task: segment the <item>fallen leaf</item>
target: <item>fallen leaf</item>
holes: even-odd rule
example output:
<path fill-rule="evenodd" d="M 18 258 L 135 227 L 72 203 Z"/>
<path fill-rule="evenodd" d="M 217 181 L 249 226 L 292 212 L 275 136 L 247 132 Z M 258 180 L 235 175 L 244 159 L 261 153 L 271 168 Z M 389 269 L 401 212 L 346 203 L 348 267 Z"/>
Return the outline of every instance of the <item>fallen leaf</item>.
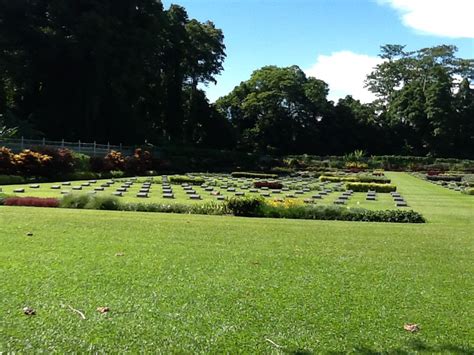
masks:
<path fill-rule="evenodd" d="M 405 330 L 413 333 L 419 331 L 420 329 L 418 324 L 408 323 L 403 325 Z"/>
<path fill-rule="evenodd" d="M 23 310 L 24 314 L 27 315 L 31 316 L 32 315 L 36 315 L 36 311 L 33 308 L 29 307 L 24 307 Z"/>
<path fill-rule="evenodd" d="M 108 307 L 99 307 L 98 306 L 97 311 L 102 314 L 106 313 L 110 311 L 110 308 Z"/>

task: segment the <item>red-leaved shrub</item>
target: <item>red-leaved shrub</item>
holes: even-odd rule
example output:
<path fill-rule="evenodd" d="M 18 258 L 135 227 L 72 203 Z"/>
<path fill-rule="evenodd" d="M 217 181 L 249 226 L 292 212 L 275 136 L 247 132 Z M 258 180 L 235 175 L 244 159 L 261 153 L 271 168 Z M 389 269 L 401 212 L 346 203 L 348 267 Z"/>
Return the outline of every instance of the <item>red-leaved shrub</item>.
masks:
<path fill-rule="evenodd" d="M 55 198 L 50 198 L 28 197 L 9 197 L 4 200 L 4 205 L 11 206 L 22 206 L 45 207 L 59 207 L 59 200 Z"/>
<path fill-rule="evenodd" d="M 0 147 L 0 174 L 10 174 L 14 172 L 15 170 L 14 159 L 14 155 L 10 149 L 5 147 Z"/>
<path fill-rule="evenodd" d="M 137 148 L 132 156 L 126 158 L 125 163 L 125 170 L 134 174 L 141 174 L 152 169 L 152 156 L 150 152 L 146 150 L 142 150 L 141 148 Z"/>
<path fill-rule="evenodd" d="M 260 181 L 256 181 L 258 182 L 254 182 L 254 187 L 257 188 L 267 187 L 270 189 L 281 189 L 283 186 L 283 184 L 279 182 Z"/>

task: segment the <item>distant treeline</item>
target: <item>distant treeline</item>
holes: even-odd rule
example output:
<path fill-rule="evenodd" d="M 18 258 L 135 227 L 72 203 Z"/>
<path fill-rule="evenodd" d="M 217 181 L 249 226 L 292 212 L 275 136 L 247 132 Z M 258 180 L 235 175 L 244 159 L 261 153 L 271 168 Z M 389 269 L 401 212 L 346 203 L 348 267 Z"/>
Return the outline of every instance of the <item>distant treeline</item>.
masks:
<path fill-rule="evenodd" d="M 281 68 L 270 66 L 257 70 L 230 93 L 213 104 L 208 101 L 201 86 L 214 82 L 223 68 L 225 49 L 223 32 L 211 22 L 201 22 L 189 18 L 184 8 L 174 5 L 167 9 L 157 0 L 17 0 L 0 2 L 0 135 L 13 133 L 3 127 L 18 127 L 17 133 L 30 138 L 43 137 L 58 139 L 140 144 L 146 141 L 155 145 L 188 146 L 225 149 L 276 155 L 295 154 L 340 155 L 359 149 L 371 154 L 390 154 L 453 157 L 474 157 L 474 60 L 456 58 L 456 47 L 444 45 L 410 52 L 400 45 L 382 46 L 381 57 L 385 60 L 367 77 L 367 87 L 377 95 L 377 100 L 366 105 L 349 96 L 336 102 L 328 101 L 328 85 L 320 79 L 308 77 L 296 66 Z"/>

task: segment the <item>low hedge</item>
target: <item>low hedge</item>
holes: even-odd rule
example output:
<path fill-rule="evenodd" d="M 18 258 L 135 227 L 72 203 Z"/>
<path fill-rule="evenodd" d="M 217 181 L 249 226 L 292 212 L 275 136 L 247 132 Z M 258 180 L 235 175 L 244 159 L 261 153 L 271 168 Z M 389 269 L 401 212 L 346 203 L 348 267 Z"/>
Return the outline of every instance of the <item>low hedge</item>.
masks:
<path fill-rule="evenodd" d="M 42 206 L 47 206 L 46 200 L 51 200 L 52 207 L 73 208 L 150 212 L 216 215 L 229 215 L 251 217 L 284 218 L 299 219 L 332 220 L 376 222 L 407 223 L 425 223 L 424 217 L 417 212 L 410 210 L 391 210 L 377 211 L 358 208 L 350 208 L 339 206 L 303 205 L 298 204 L 280 205 L 269 204 L 262 197 L 233 197 L 224 202 L 211 201 L 201 204 L 189 204 L 126 203 L 113 196 L 99 196 L 83 194 L 72 194 L 64 197 L 60 202 L 56 199 L 46 199 L 36 198 L 36 204 L 26 204 L 27 199 L 32 202 L 32 198 L 13 198 L 7 197 L 4 201 L 15 201 L 15 205 Z"/>
<path fill-rule="evenodd" d="M 4 199 L 3 204 L 7 206 L 21 206 L 42 207 L 58 207 L 60 201 L 56 198 L 49 198 L 29 197 L 8 197 Z"/>
<path fill-rule="evenodd" d="M 271 179 L 277 179 L 279 175 L 275 174 L 256 173 L 248 172 L 232 172 L 231 175 L 232 177 L 241 178 L 252 178 Z"/>
<path fill-rule="evenodd" d="M 168 179 L 170 183 L 175 184 L 180 184 L 187 183 L 193 185 L 200 185 L 204 183 L 205 182 L 204 178 L 200 177 L 195 177 L 183 175 L 176 175 L 174 176 L 170 176 Z"/>
<path fill-rule="evenodd" d="M 382 193 L 396 192 L 397 188 L 395 185 L 389 184 L 387 184 L 369 183 L 357 182 L 346 183 L 346 188 L 355 192 L 363 192 L 374 191 Z"/>
<path fill-rule="evenodd" d="M 360 182 L 369 183 L 390 184 L 391 180 L 383 176 L 373 176 L 367 175 L 353 176 L 355 175 L 347 176 L 337 176 L 323 175 L 319 177 L 320 181 L 325 182 Z"/>
<path fill-rule="evenodd" d="M 0 185 L 9 185 L 24 184 L 26 180 L 22 176 L 12 175 L 0 175 Z"/>
<path fill-rule="evenodd" d="M 462 181 L 462 176 L 458 175 L 426 175 L 426 179 L 432 181 L 454 181 L 458 182 Z"/>
<path fill-rule="evenodd" d="M 301 206 L 294 206 L 290 208 L 286 208 L 283 206 L 274 206 L 266 205 L 261 208 L 259 217 L 281 218 L 302 219 L 327 220 L 355 221 L 368 222 L 412 223 L 425 223 L 426 221 L 422 215 L 412 210 L 369 210 L 358 208 L 350 208 L 338 206 L 311 206 L 307 205 Z"/>
<path fill-rule="evenodd" d="M 283 184 L 279 182 L 263 181 L 257 181 L 253 183 L 254 187 L 257 188 L 267 187 L 270 189 L 281 189 L 283 188 Z"/>

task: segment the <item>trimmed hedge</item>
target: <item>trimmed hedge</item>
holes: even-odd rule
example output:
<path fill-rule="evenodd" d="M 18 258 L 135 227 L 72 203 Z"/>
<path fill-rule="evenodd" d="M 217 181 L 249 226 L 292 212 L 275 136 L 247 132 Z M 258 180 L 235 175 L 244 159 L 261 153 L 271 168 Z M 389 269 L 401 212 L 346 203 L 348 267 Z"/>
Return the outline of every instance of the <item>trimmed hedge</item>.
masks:
<path fill-rule="evenodd" d="M 25 182 L 25 178 L 21 177 L 23 176 L 11 175 L 0 175 L 0 185 L 5 185 L 24 184 Z"/>
<path fill-rule="evenodd" d="M 426 175 L 426 179 L 432 181 L 454 181 L 458 182 L 462 181 L 462 176 L 456 175 Z"/>
<path fill-rule="evenodd" d="M 7 206 L 21 206 L 44 207 L 59 207 L 59 200 L 56 198 L 50 198 L 28 197 L 8 197 L 4 199 L 3 204 Z"/>
<path fill-rule="evenodd" d="M 302 219 L 327 220 L 355 221 L 368 222 L 412 223 L 426 223 L 425 218 L 419 213 L 412 210 L 369 210 L 358 208 L 351 208 L 336 206 L 295 206 L 288 208 L 281 206 L 273 206 L 265 205 L 260 211 L 259 217 L 281 218 Z"/>
<path fill-rule="evenodd" d="M 231 175 L 232 177 L 243 178 L 252 178 L 271 179 L 277 179 L 279 175 L 275 174 L 256 173 L 248 172 L 232 172 Z"/>
<path fill-rule="evenodd" d="M 254 187 L 257 188 L 267 187 L 270 189 L 281 189 L 283 188 L 283 184 L 279 182 L 261 181 L 257 181 L 253 183 Z"/>
<path fill-rule="evenodd" d="M 396 192 L 397 188 L 395 185 L 388 184 L 368 183 L 358 182 L 354 182 L 352 183 L 348 183 L 346 184 L 346 188 L 355 192 L 363 192 L 374 191 L 382 193 Z"/>
<path fill-rule="evenodd" d="M 371 183 L 388 184 L 392 181 L 391 180 L 383 176 L 371 176 L 367 175 L 353 176 L 355 175 L 347 176 L 337 176 L 323 175 L 319 177 L 320 181 L 325 182 L 358 182 Z"/>
<path fill-rule="evenodd" d="M 181 184 L 186 183 L 194 185 L 200 185 L 204 183 L 206 183 L 205 182 L 204 178 L 200 177 L 194 177 L 183 175 L 176 175 L 174 176 L 170 176 L 168 179 L 170 183 L 175 184 Z"/>

